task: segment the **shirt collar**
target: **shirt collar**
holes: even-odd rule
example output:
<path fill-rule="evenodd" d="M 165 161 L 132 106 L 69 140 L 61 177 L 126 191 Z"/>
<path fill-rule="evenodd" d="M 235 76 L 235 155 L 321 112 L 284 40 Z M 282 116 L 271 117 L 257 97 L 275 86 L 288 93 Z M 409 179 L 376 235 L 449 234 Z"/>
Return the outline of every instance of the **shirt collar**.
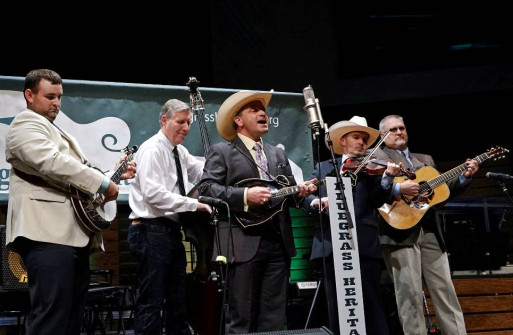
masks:
<path fill-rule="evenodd" d="M 409 156 L 409 149 L 407 148 L 403 150 L 396 149 L 396 151 L 400 154 L 402 154 L 404 152 L 407 157 Z"/>
<path fill-rule="evenodd" d="M 158 135 L 157 135 L 159 139 L 164 145 L 167 148 L 171 151 L 176 147 L 178 146 L 173 144 L 172 143 L 165 135 L 162 131 L 163 130 L 159 130 Z"/>
<path fill-rule="evenodd" d="M 258 142 L 246 136 L 239 133 L 237 134 L 241 140 L 247 148 L 250 151 L 254 149 L 254 145 Z M 259 142 L 263 149 L 263 142 L 261 138 Z"/>

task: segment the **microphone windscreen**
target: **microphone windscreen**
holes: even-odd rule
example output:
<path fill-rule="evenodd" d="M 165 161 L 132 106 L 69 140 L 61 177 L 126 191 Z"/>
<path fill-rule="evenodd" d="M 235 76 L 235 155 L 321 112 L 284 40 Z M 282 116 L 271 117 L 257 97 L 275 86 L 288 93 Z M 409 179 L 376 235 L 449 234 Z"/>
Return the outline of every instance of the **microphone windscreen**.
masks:
<path fill-rule="evenodd" d="M 310 86 L 308 86 L 304 88 L 303 91 L 305 102 L 306 103 L 310 103 L 314 101 L 315 101 L 315 96 L 313 90 L 314 89 Z"/>

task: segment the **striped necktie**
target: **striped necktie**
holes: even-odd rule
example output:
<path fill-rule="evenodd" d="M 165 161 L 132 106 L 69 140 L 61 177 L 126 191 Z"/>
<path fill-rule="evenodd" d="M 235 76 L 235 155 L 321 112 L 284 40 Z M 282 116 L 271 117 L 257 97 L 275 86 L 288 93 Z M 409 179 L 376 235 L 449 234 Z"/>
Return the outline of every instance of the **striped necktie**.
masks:
<path fill-rule="evenodd" d="M 268 173 L 268 162 L 260 144 L 260 143 L 256 142 L 254 146 L 254 148 L 256 152 L 256 157 L 255 155 L 257 165 L 259 166 L 259 170 L 260 176 L 263 179 L 267 180 L 271 180 L 271 179 Z"/>

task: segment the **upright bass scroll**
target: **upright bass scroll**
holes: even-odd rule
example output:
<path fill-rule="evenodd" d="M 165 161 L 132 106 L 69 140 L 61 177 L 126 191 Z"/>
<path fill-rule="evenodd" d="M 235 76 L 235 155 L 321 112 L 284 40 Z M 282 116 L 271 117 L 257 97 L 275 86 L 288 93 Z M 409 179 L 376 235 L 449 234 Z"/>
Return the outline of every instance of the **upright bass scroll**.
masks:
<path fill-rule="evenodd" d="M 204 116 L 204 102 L 202 98 L 201 94 L 198 89 L 199 83 L 195 77 L 189 77 L 189 81 L 186 83 L 189 88 L 190 96 L 190 105 L 193 112 L 197 117 L 202 142 L 203 150 L 205 155 L 207 154 L 210 141 L 208 133 L 206 127 Z"/>

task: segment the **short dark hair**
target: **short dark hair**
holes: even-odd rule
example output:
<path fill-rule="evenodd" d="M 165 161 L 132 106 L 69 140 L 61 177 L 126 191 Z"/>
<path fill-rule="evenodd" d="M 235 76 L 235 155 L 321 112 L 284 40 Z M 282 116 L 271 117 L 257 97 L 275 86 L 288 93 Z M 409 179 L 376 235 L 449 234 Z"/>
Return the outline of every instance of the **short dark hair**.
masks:
<path fill-rule="evenodd" d="M 38 92 L 38 87 L 41 80 L 44 79 L 48 81 L 54 85 L 62 85 L 62 80 L 59 74 L 52 70 L 46 69 L 37 69 L 29 72 L 25 77 L 24 90 L 30 89 L 32 91 L 37 94 Z"/>

